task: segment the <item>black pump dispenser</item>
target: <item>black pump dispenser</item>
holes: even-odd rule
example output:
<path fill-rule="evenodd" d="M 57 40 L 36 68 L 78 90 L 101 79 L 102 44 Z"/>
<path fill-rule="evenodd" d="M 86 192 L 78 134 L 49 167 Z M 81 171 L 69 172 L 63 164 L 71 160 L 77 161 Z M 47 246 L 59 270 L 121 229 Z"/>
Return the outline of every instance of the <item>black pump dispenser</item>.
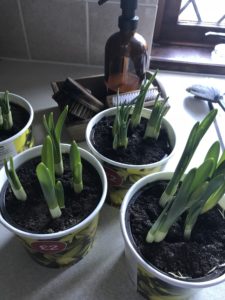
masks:
<path fill-rule="evenodd" d="M 147 45 L 145 39 L 140 35 L 136 31 L 139 19 L 135 14 L 135 10 L 137 9 L 137 0 L 121 0 L 120 6 L 122 10 L 122 14 L 118 20 L 118 26 L 120 31 L 112 35 L 107 41 L 105 48 L 105 80 L 109 94 L 115 93 L 119 89 L 120 92 L 125 92 L 138 89 L 143 79 L 147 62 Z M 109 0 L 98 0 L 99 6 Z"/>
<path fill-rule="evenodd" d="M 137 27 L 138 22 L 139 18 L 136 16 L 135 15 L 135 11 L 137 8 L 137 0 L 130 0 L 132 1 L 125 0 L 121 0 L 121 4 L 120 6 L 122 10 L 122 14 L 119 18 L 119 27 L 122 31 L 123 29 L 128 30 L 135 30 Z"/>
<path fill-rule="evenodd" d="M 135 11 L 137 8 L 137 0 L 130 0 L 132 1 L 125 0 L 121 0 L 121 4 L 120 6 L 122 10 L 122 15 L 126 18 L 133 18 L 135 15 Z"/>
<path fill-rule="evenodd" d="M 135 15 L 135 11 L 137 8 L 137 0 L 121 0 L 121 2 L 120 6 L 122 10 L 122 14 L 119 18 L 119 20 L 118 24 L 120 29 L 133 30 L 137 28 L 138 20 L 139 20 L 138 16 Z M 98 3 L 100 6 L 109 0 L 99 0 Z"/>

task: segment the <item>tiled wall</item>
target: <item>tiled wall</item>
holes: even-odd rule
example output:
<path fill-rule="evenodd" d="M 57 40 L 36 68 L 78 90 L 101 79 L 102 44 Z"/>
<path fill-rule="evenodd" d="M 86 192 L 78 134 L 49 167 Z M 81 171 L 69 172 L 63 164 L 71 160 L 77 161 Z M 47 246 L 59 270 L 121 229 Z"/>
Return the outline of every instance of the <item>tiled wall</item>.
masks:
<path fill-rule="evenodd" d="M 115 0 L 109 1 L 102 6 L 97 5 L 97 0 L 0 0 L 0 58 L 4 57 L 31 60 L 54 61 L 79 64 L 102 65 L 104 60 L 104 48 L 106 40 L 110 35 L 118 30 L 117 24 L 118 17 L 121 13 L 120 4 L 120 0 Z M 140 19 L 137 31 L 145 37 L 149 45 L 151 45 L 158 0 L 139 0 L 137 14 Z"/>

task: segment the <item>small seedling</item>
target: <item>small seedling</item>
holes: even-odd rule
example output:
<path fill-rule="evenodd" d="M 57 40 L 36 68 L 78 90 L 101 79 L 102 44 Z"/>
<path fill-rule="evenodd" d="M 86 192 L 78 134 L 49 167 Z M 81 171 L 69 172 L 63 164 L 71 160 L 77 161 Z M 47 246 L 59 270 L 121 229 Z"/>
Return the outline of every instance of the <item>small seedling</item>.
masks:
<path fill-rule="evenodd" d="M 56 218 L 60 217 L 62 213 L 60 207 L 63 208 L 64 206 L 64 194 L 62 185 L 60 181 L 56 182 L 55 177 L 54 159 L 53 148 L 53 144 L 50 136 L 47 136 L 44 142 L 42 149 L 42 161 L 38 165 L 36 169 L 36 173 L 45 199 L 48 205 L 50 213 L 52 218 Z"/>
<path fill-rule="evenodd" d="M 169 230 L 182 214 L 186 212 L 186 218 L 184 226 L 184 236 L 186 240 L 190 239 L 192 230 L 200 214 L 203 214 L 215 207 L 225 193 L 225 162 L 224 157 L 225 153 L 219 158 L 220 145 L 218 141 L 213 143 L 206 155 L 202 164 L 197 168 L 191 169 L 184 177 L 178 190 L 171 201 L 167 202 L 162 212 L 147 234 L 146 241 L 150 243 L 153 242 L 161 242 L 166 236 Z"/>
<path fill-rule="evenodd" d="M 145 80 L 141 86 L 139 95 L 138 95 L 136 99 L 133 100 L 134 104 L 134 109 L 131 118 L 131 127 L 134 128 L 138 125 L 140 124 L 141 118 L 141 113 L 143 108 L 146 95 L 148 90 L 150 86 L 153 82 L 154 81 L 158 71 L 157 71 L 149 78 L 151 79 L 145 79 Z"/>
<path fill-rule="evenodd" d="M 82 169 L 82 164 L 78 147 L 75 141 L 73 141 L 71 145 L 70 152 L 70 166 L 72 174 L 72 178 L 73 186 L 75 193 L 80 193 L 83 189 Z"/>
<path fill-rule="evenodd" d="M 14 195 L 18 200 L 24 201 L 28 198 L 27 197 L 26 193 L 21 183 L 15 170 L 13 160 L 11 156 L 9 159 L 9 168 L 6 159 L 4 159 L 4 164 L 6 175 L 10 184 L 12 190 Z"/>
<path fill-rule="evenodd" d="M 113 138 L 113 149 L 118 149 L 116 148 L 122 147 L 127 148 L 128 142 L 128 140 L 127 133 L 130 121 L 129 117 L 132 106 L 133 105 L 126 105 L 125 103 L 120 106 L 117 105 L 117 110 L 112 130 Z"/>
<path fill-rule="evenodd" d="M 169 106 L 166 106 L 167 100 L 168 102 L 168 97 L 163 101 L 159 101 L 159 99 L 160 95 L 158 95 L 156 99 L 153 107 L 152 112 L 148 121 L 145 132 L 144 137 L 145 138 L 152 138 L 157 140 L 158 139 L 161 128 L 162 120 L 164 116 L 165 116 L 169 109 Z"/>
<path fill-rule="evenodd" d="M 48 134 L 51 138 L 52 139 L 54 156 L 55 166 L 55 170 L 56 174 L 60 175 L 63 174 L 64 170 L 62 156 L 60 144 L 61 135 L 63 126 L 68 112 L 68 106 L 66 106 L 60 115 L 55 126 L 53 118 L 53 113 L 51 112 L 47 118 L 44 114 L 43 119 L 43 123 L 46 130 Z"/>
<path fill-rule="evenodd" d="M 203 120 L 202 122 L 197 122 L 193 127 L 190 133 L 185 147 L 181 157 L 176 168 L 172 178 L 170 181 L 161 197 L 160 201 L 160 205 L 164 207 L 167 203 L 171 201 L 177 189 L 179 183 L 184 173 L 194 154 L 196 149 L 204 135 L 214 120 L 216 116 L 217 112 L 217 110 L 212 110 Z"/>
<path fill-rule="evenodd" d="M 116 113 L 112 129 L 113 141 L 113 149 L 116 149 L 120 147 L 127 148 L 128 142 L 128 134 L 129 126 L 133 130 L 140 124 L 141 120 L 141 115 L 146 95 L 149 88 L 152 83 L 157 75 L 157 70 L 151 77 L 150 79 L 146 79 L 141 86 L 139 95 L 128 105 L 125 101 L 120 107 L 118 104 L 119 101 L 117 99 L 117 106 Z M 159 94 L 155 101 L 155 103 L 146 127 L 146 130 L 143 139 L 153 138 L 157 140 L 160 132 L 163 117 L 167 112 L 169 108 L 166 104 L 168 99 L 167 97 L 164 101 L 159 100 Z"/>
<path fill-rule="evenodd" d="M 3 94 L 5 95 L 1 98 L 0 99 L 0 129 L 6 130 L 6 131 L 10 130 L 13 126 L 13 122 L 11 110 L 9 100 L 9 92 L 7 91 Z"/>
<path fill-rule="evenodd" d="M 36 170 L 36 174 L 42 190 L 44 197 L 49 209 L 52 218 L 56 218 L 60 217 L 62 213 L 61 209 L 65 208 L 64 191 L 63 186 L 60 180 L 56 180 L 55 171 L 54 154 L 52 138 L 48 135 L 45 139 L 42 149 L 41 156 L 41 162 L 37 165 Z M 82 164 L 80 156 L 80 152 L 75 141 L 72 141 L 70 148 L 70 164 L 72 176 L 71 183 L 73 186 L 75 193 L 81 193 L 83 189 Z M 24 190 L 15 170 L 12 157 L 11 156 L 9 161 L 10 165 L 9 168 L 6 159 L 4 162 L 5 171 L 9 182 L 16 199 L 24 201 L 27 199 L 27 195 Z"/>

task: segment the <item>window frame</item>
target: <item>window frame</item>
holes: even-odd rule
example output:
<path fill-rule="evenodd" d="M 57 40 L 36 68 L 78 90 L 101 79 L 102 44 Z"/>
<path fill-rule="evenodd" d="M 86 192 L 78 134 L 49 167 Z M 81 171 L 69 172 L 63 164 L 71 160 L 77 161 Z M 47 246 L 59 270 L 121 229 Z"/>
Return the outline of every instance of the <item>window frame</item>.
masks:
<path fill-rule="evenodd" d="M 214 46 L 220 42 L 220 37 L 211 35 L 205 37 L 205 33 L 209 31 L 225 33 L 224 27 L 220 26 L 215 26 L 215 27 L 203 25 L 199 25 L 198 22 L 192 23 L 181 22 L 177 24 L 177 20 L 179 13 L 180 7 L 182 0 L 158 0 L 158 9 L 156 23 L 157 29 L 154 35 L 154 42 L 165 44 L 172 44 L 201 46 L 210 47 Z"/>
<path fill-rule="evenodd" d="M 151 53 L 150 68 L 159 69 L 200 73 L 225 75 L 225 63 L 217 63 L 211 59 L 211 53 L 213 50 L 215 45 L 222 42 L 220 37 L 212 35 L 205 37 L 205 32 L 209 31 L 218 32 L 225 32 L 224 28 L 218 27 L 209 27 L 197 26 L 182 23 L 182 25 L 176 25 L 181 2 L 183 0 L 158 0 L 158 7 L 154 33 Z M 201 38 L 193 39 L 197 34 L 200 34 Z M 175 30 L 179 29 L 179 32 L 175 34 Z"/>

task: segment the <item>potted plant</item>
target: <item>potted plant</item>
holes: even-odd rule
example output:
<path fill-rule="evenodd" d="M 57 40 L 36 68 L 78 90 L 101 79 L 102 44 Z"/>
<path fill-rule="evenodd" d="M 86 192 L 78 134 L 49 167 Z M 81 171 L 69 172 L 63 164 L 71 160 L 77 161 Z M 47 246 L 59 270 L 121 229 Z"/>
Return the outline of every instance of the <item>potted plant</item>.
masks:
<path fill-rule="evenodd" d="M 89 147 L 92 152 L 102 163 L 106 172 L 109 186 L 108 195 L 109 203 L 115 206 L 120 206 L 125 195 L 130 186 L 137 180 L 145 175 L 159 170 L 170 158 L 173 155 L 175 147 L 175 132 L 171 124 L 164 117 L 168 109 L 166 103 L 168 99 L 162 99 L 156 98 L 152 111 L 143 107 L 146 94 L 152 82 L 154 81 L 156 73 L 149 78 L 145 80 L 141 87 L 139 95 L 134 100 L 134 105 L 124 103 L 120 106 L 108 109 L 101 112 L 96 115 L 89 121 L 86 132 L 86 140 Z"/>
<path fill-rule="evenodd" d="M 60 136 L 67 111 L 65 107 L 55 126 L 52 113 L 48 118 L 44 118 L 44 123 L 48 133 L 43 144 L 23 152 L 17 155 L 7 163 L 6 161 L 0 172 L 0 187 L 1 191 L 0 204 L 0 222 L 19 237 L 28 252 L 34 260 L 46 266 L 53 267 L 66 266 L 77 262 L 86 255 L 92 246 L 97 227 L 99 213 L 105 201 L 107 186 L 106 176 L 101 165 L 94 156 L 85 150 L 77 147 L 75 141 L 70 145 L 60 143 Z"/>
<path fill-rule="evenodd" d="M 191 169 L 186 175 L 184 173 L 201 139 L 217 114 L 214 109 L 201 123 L 196 123 L 191 132 L 185 148 L 177 167 L 173 173 L 163 172 L 149 175 L 141 179 L 132 186 L 126 195 L 121 208 L 121 226 L 125 243 L 125 249 L 129 271 L 138 291 L 147 299 L 186 299 L 200 288 L 211 286 L 225 280 L 225 223 L 224 214 L 225 206 L 221 199 L 225 192 L 225 151 L 219 158 L 220 146 L 218 141 L 213 144 L 208 151 L 202 163 L 199 167 Z"/>
<path fill-rule="evenodd" d="M 12 93 L 7 92 L 0 92 L 0 168 L 3 164 L 4 159 L 14 155 L 28 148 L 32 147 L 34 142 L 31 129 L 32 121 L 33 123 L 34 114 L 32 106 L 22 97 Z"/>

